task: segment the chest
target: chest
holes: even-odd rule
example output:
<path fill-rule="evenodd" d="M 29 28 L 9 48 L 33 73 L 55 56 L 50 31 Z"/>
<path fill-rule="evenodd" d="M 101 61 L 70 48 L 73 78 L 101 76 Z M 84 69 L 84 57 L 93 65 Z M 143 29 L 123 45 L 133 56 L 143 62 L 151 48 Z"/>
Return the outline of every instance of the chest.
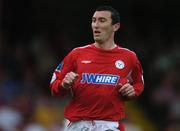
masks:
<path fill-rule="evenodd" d="M 101 53 L 100 54 L 92 53 L 86 53 L 88 54 L 79 55 L 79 57 L 77 59 L 76 67 L 77 73 L 81 74 L 85 73 L 102 74 L 106 74 L 117 75 L 122 77 L 126 77 L 131 71 L 133 67 L 133 63 L 131 58 L 126 55 L 118 53 L 109 54 L 105 54 Z"/>

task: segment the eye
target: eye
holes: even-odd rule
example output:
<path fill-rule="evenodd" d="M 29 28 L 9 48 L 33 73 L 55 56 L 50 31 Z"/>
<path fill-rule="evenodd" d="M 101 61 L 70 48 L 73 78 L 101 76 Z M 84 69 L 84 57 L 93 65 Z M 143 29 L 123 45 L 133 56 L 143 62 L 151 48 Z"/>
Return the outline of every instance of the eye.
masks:
<path fill-rule="evenodd" d="M 99 21 L 102 22 L 102 23 L 108 21 L 104 18 L 100 18 Z"/>

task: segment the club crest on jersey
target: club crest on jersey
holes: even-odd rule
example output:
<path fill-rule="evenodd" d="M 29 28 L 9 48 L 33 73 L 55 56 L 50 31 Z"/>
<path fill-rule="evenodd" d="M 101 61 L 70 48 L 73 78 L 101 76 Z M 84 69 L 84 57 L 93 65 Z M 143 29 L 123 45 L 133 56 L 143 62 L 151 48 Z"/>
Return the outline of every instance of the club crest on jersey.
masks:
<path fill-rule="evenodd" d="M 119 78 L 119 76 L 118 75 L 106 74 L 100 74 L 88 73 L 84 73 L 83 72 L 82 77 L 81 83 L 83 84 L 87 83 L 88 84 L 102 84 L 113 85 L 117 85 Z"/>
<path fill-rule="evenodd" d="M 115 63 L 116 68 L 121 69 L 123 69 L 125 66 L 124 62 L 121 60 L 117 60 Z"/>

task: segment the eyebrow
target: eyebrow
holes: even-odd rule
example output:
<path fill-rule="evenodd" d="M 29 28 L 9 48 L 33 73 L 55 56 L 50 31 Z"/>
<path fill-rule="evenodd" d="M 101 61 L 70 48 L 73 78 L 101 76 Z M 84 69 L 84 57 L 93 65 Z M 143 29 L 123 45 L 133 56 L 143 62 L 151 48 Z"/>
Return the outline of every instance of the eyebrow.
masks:
<path fill-rule="evenodd" d="M 98 17 L 97 19 L 107 19 L 106 17 Z M 97 18 L 96 17 L 92 17 L 92 19 L 96 19 Z"/>

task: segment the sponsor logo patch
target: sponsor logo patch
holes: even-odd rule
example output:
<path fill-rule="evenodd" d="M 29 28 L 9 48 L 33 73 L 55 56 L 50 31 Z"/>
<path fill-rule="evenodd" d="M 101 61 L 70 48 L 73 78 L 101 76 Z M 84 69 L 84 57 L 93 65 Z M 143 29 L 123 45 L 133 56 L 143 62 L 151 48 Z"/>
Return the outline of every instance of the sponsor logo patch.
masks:
<path fill-rule="evenodd" d="M 81 83 L 84 84 L 86 83 L 91 84 L 100 84 L 113 85 L 117 85 L 118 81 L 120 77 L 118 75 L 106 74 L 100 74 L 88 73 L 84 73 L 83 72 L 82 77 Z"/>
<path fill-rule="evenodd" d="M 57 66 L 56 71 L 60 72 L 63 66 L 63 62 L 62 62 Z"/>

